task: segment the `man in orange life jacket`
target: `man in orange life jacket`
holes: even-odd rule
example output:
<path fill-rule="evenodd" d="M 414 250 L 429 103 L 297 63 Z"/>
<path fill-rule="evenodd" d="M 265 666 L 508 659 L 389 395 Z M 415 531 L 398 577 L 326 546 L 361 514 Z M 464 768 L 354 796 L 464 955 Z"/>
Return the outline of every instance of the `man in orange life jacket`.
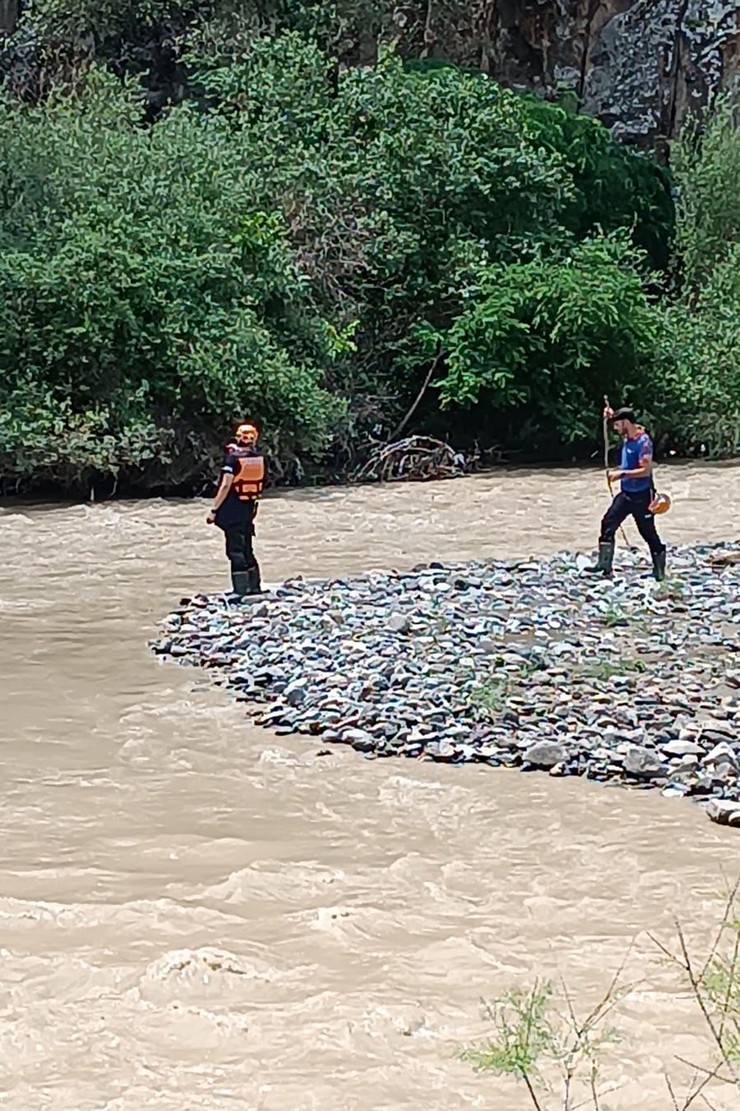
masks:
<path fill-rule="evenodd" d="M 652 505 L 655 494 L 653 475 L 653 442 L 642 426 L 638 425 L 634 411 L 627 407 L 615 411 L 606 407 L 604 417 L 623 439 L 620 468 L 608 472 L 609 482 L 620 481 L 620 490 L 602 519 L 599 541 L 598 563 L 587 572 L 611 577 L 617 530 L 628 516 L 632 516 L 640 534 L 650 549 L 655 580 L 662 581 L 666 576 L 666 548 L 657 533 Z"/>
<path fill-rule="evenodd" d="M 254 524 L 259 498 L 264 486 L 266 474 L 265 460 L 258 448 L 259 430 L 254 423 L 246 421 L 236 425 L 234 443 L 229 444 L 221 470 L 221 479 L 207 523 L 217 525 L 225 534 L 226 554 L 230 562 L 233 593 L 241 597 L 261 593 L 260 569 L 253 551 Z"/>

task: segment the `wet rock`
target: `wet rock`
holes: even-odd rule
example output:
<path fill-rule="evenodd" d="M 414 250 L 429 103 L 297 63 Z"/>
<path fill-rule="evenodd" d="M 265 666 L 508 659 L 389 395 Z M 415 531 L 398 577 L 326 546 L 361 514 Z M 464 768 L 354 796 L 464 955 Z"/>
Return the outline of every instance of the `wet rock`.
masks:
<path fill-rule="evenodd" d="M 567 762 L 568 754 L 563 745 L 554 741 L 543 740 L 535 743 L 526 748 L 523 754 L 523 759 L 531 766 L 546 769 L 551 769 L 558 765 L 563 765 Z"/>
<path fill-rule="evenodd" d="M 670 782 L 662 789 L 661 794 L 666 797 L 685 797 L 689 792 L 689 787 L 685 784 L 677 782 Z"/>
<path fill-rule="evenodd" d="M 355 750 L 363 752 L 373 751 L 376 746 L 374 739 L 370 733 L 364 730 L 352 728 L 344 731 L 341 737 L 342 742 L 351 745 Z"/>
<path fill-rule="evenodd" d="M 703 755 L 704 750 L 700 744 L 694 741 L 682 740 L 673 740 L 661 745 L 661 750 L 666 756 L 683 758 L 688 757 L 698 757 Z"/>
<path fill-rule="evenodd" d="M 438 761 L 451 762 L 457 758 L 458 752 L 453 742 L 444 741 L 432 741 L 427 744 L 425 750 L 427 755 Z"/>
<path fill-rule="evenodd" d="M 706 806 L 706 813 L 711 820 L 719 824 L 734 826 L 740 826 L 740 801 L 733 801 L 721 799 L 711 799 Z"/>
<path fill-rule="evenodd" d="M 630 746 L 624 754 L 623 767 L 625 774 L 640 779 L 653 779 L 664 776 L 668 770 L 667 765 L 658 757 L 656 753 L 640 746 Z"/>

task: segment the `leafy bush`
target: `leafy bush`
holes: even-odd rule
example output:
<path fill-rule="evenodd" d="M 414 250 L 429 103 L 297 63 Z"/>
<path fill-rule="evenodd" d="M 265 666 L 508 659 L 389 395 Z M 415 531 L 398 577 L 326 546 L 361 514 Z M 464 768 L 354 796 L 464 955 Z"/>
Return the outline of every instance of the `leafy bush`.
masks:
<path fill-rule="evenodd" d="M 661 423 L 673 433 L 683 448 L 701 444 L 710 457 L 737 456 L 740 452 L 740 244 L 735 243 L 709 275 L 704 285 L 695 295 L 665 306 L 665 325 L 663 337 L 663 356 L 658 368 L 656 386 L 658 405 L 662 402 Z"/>
<path fill-rule="evenodd" d="M 653 394 L 661 425 L 686 449 L 700 444 L 709 455 L 716 457 L 740 454 L 740 192 L 736 186 L 740 176 L 740 105 L 730 97 L 724 98 L 703 128 L 691 124 L 674 150 L 674 162 L 679 199 L 676 238 L 676 267 L 683 285 L 678 298 L 665 298 L 660 356 L 656 365 Z"/>
<path fill-rule="evenodd" d="M 228 54 L 218 53 L 201 63 L 199 80 L 235 130 L 249 128 L 252 138 L 270 135 L 279 166 L 262 165 L 289 211 L 304 263 L 326 310 L 341 328 L 354 325 L 358 349 L 332 380 L 357 409 L 368 394 L 387 403 L 366 408 L 369 421 L 390 431 L 419 389 L 436 350 L 447 354 L 447 374 L 440 383 L 447 431 L 484 424 L 491 409 L 526 401 L 534 415 L 545 416 L 553 397 L 550 378 L 558 379 L 558 392 L 574 402 L 561 410 L 571 440 L 581 435 L 604 391 L 598 363 L 584 380 L 585 334 L 593 326 L 601 331 L 602 365 L 613 349 L 611 385 L 617 393 L 639 377 L 636 368 L 656 331 L 642 288 L 645 256 L 632 248 L 627 231 L 618 242 L 601 238 L 604 228 L 639 228 L 659 259 L 665 260 L 672 224 L 672 206 L 664 175 L 647 161 L 616 146 L 600 123 L 575 117 L 560 108 L 506 92 L 484 76 L 443 65 L 410 67 L 389 56 L 373 70 L 351 70 L 329 85 L 325 55 L 296 35 L 281 40 L 232 42 Z M 534 335 L 526 351 L 519 335 L 499 333 L 495 368 L 488 362 L 491 351 L 464 349 L 474 303 L 480 324 L 482 291 L 492 285 L 521 293 L 536 279 L 539 290 L 560 275 L 561 293 L 574 272 L 583 286 L 577 306 L 575 288 L 560 308 L 563 354 L 555 368 L 545 366 L 553 350 L 545 348 L 537 365 L 527 361 L 538 341 Z M 472 422 L 458 408 L 477 401 L 461 380 L 477 360 L 483 378 L 505 365 L 509 391 L 483 393 Z M 587 234 L 591 252 L 573 272 L 569 260 Z M 594 321 L 612 293 L 608 320 Z M 419 420 L 435 419 L 428 406 L 420 410 Z M 494 294 L 488 291 L 487 312 L 494 312 Z M 620 326 L 629 296 L 631 317 Z M 299 76 L 289 83 L 285 63 Z M 531 296 L 521 312 L 535 311 Z"/>
<path fill-rule="evenodd" d="M 259 183 L 245 168 L 241 146 L 214 121 L 184 107 L 148 132 L 134 124 L 131 98 L 95 73 L 78 96 L 60 98 L 41 108 L 17 110 L 0 123 L 0 161 L 4 166 L 0 303 L 2 407 L 6 412 L 0 440 L 0 474 L 37 474 L 68 484 L 87 470 L 115 473 L 123 467 L 165 462 L 185 443 L 207 454 L 231 417 L 248 412 L 266 424 L 274 450 L 320 454 L 338 405 L 321 387 L 323 369 L 334 357 L 328 323 L 315 311 L 307 285 L 296 266 L 281 214 L 259 208 Z M 107 444 L 85 458 L 81 431 Z M 55 416 L 63 412 L 69 436 Z"/>
<path fill-rule="evenodd" d="M 712 117 L 707 121 L 689 120 L 679 141 L 674 144 L 672 158 L 678 193 L 678 213 L 676 244 L 685 287 L 688 294 L 697 293 L 709 279 L 717 266 L 727 261 L 734 246 L 740 243 L 740 102 L 737 91 L 720 100 Z"/>
<path fill-rule="evenodd" d="M 653 357 L 658 333 L 658 316 L 647 300 L 635 255 L 625 238 L 589 240 L 574 245 L 570 252 L 512 265 L 488 267 L 475 287 L 468 290 L 468 304 L 447 333 L 447 373 L 438 383 L 442 405 L 484 403 L 497 408 L 513 407 L 553 429 L 565 442 L 586 439 L 592 433 L 594 401 L 606 392 L 614 396 L 638 389 L 641 363 Z"/>
<path fill-rule="evenodd" d="M 483 1008 L 491 1035 L 482 1043 L 465 1049 L 460 1056 L 482 1074 L 507 1075 L 522 1083 L 525 1105 L 539 1111 L 573 1111 L 580 1107 L 600 1111 L 616 1083 L 605 1075 L 614 1069 L 619 1033 L 617 1021 L 621 1004 L 639 984 L 623 981 L 629 952 L 603 995 L 587 1014 L 579 1014 L 564 981 L 557 992 L 549 982 L 536 981 L 529 989 L 513 988 Z M 672 948 L 656 937 L 651 939 L 668 965 L 678 973 L 679 985 L 693 1001 L 706 1033 L 706 1062 L 695 1064 L 677 1056 L 665 1074 L 667 1096 L 674 1111 L 686 1111 L 695 1106 L 715 1107 L 708 1097 L 732 1090 L 740 1093 L 740 924 L 737 883 L 727 893 L 724 912 L 707 955 L 701 960 L 693 954 L 683 926 L 677 921 L 677 944 Z M 670 1076 L 677 1063 L 689 1074 L 684 1087 Z M 664 1048 L 656 1037 L 656 1049 Z"/>
<path fill-rule="evenodd" d="M 590 442 L 603 392 L 647 407 L 660 426 L 693 442 L 701 432 L 698 414 L 731 414 L 735 393 L 731 262 L 695 292 L 690 323 L 661 292 L 654 271 L 667 259 L 674 215 L 666 175 L 647 159 L 619 147 L 599 122 L 503 89 L 480 73 L 385 54 L 373 68 L 337 69 L 336 58 L 307 33 L 318 27 L 325 45 L 352 14 L 344 3 L 320 14 L 318 6 L 281 6 L 275 26 L 299 28 L 266 38 L 253 35 L 270 15 L 270 5 L 249 4 L 223 33 L 231 6 L 112 0 L 103 5 L 46 3 L 34 9 L 38 31 L 72 39 L 94 23 L 93 48 L 35 105 L 6 98 L 0 125 L 0 404 L 0 479 L 86 484 L 92 475 L 117 475 L 141 485 L 197 481 L 232 416 L 248 412 L 264 422 L 272 451 L 350 465 L 371 436 L 389 436 L 417 397 L 413 428 L 468 439 L 497 431 L 508 443 L 547 455 Z M 145 126 L 140 88 L 89 62 L 106 56 L 105 42 L 125 41 L 132 19 L 163 36 L 170 25 L 190 30 L 178 47 L 178 72 L 188 72 L 186 96 Z M 712 441 L 712 450 L 728 450 L 734 441 L 730 426 Z M 695 202 L 682 201 L 685 222 L 703 205 L 701 189 Z M 705 141 L 691 166 L 715 153 L 720 144 Z"/>

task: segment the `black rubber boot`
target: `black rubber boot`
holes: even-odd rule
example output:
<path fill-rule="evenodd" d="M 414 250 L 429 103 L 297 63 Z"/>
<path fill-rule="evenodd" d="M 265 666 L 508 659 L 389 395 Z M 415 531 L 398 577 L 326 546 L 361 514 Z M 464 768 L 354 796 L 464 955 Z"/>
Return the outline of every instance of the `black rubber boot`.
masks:
<path fill-rule="evenodd" d="M 666 574 L 666 549 L 659 552 L 651 552 L 653 568 L 653 574 L 656 581 L 660 582 L 664 581 Z"/>
<path fill-rule="evenodd" d="M 249 571 L 231 571 L 232 589 L 233 594 L 242 597 L 250 593 Z"/>
<path fill-rule="evenodd" d="M 607 578 L 612 576 L 613 561 L 615 549 L 615 545 L 614 541 L 609 541 L 605 542 L 600 542 L 597 562 L 593 567 L 585 568 L 585 573 L 589 574 L 600 575 Z"/>
<path fill-rule="evenodd" d="M 253 567 L 248 570 L 247 574 L 249 587 L 247 592 L 251 595 L 262 593 L 261 576 L 259 565 L 255 563 Z"/>

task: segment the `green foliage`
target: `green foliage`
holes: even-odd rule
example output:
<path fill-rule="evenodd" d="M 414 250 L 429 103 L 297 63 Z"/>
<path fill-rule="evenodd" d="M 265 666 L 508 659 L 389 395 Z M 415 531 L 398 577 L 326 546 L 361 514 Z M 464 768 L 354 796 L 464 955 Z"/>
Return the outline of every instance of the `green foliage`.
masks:
<path fill-rule="evenodd" d="M 599 680 L 601 682 L 606 682 L 615 677 L 620 677 L 634 673 L 644 673 L 647 669 L 647 665 L 643 660 L 621 657 L 615 660 L 607 659 L 598 660 L 585 665 L 580 669 L 579 674 L 585 677 Z M 609 624 L 606 620 L 604 624 Z M 620 621 L 620 625 L 624 623 Z"/>
<path fill-rule="evenodd" d="M 657 430 L 720 454 L 738 447 L 737 255 L 712 247 L 735 220 L 712 207 L 716 183 L 729 180 L 732 120 L 685 148 L 679 241 L 688 256 L 718 261 L 691 291 L 691 311 L 662 295 L 655 268 L 666 265 L 674 213 L 665 174 L 648 159 L 619 147 L 601 124 L 560 107 L 506 91 L 481 73 L 426 59 L 413 63 L 415 16 L 402 33 L 389 3 L 331 3 L 140 0 L 42 0 L 29 15 L 47 72 L 56 73 L 42 43 L 63 43 L 56 86 L 36 84 L 33 105 L 5 98 L 0 126 L 0 402 L 0 479 L 45 478 L 64 485 L 101 472 L 147 483 L 199 477 L 196 459 L 213 453 L 227 421 L 247 411 L 264 421 L 273 451 L 351 463 L 368 439 L 390 434 L 435 369 L 414 413 L 415 428 L 470 440 L 491 435 L 543 455 L 590 446 L 603 393 L 647 407 Z M 161 48 L 173 51 L 173 76 L 159 76 L 157 111 L 145 116 L 139 83 L 119 78 Z M 339 67 L 338 58 L 360 60 L 370 51 L 372 66 Z M 46 434 L 62 412 L 66 431 Z M 157 84 L 150 70 L 143 76 L 149 92 Z"/>
<path fill-rule="evenodd" d="M 131 123 L 131 98 L 95 73 L 77 97 L 57 99 L 43 108 L 17 110 L 0 122 L 0 162 L 6 167 L 0 262 L 0 377 L 5 418 L 0 435 L 0 475 L 40 474 L 69 484 L 86 469 L 105 472 L 166 462 L 166 445 L 212 451 L 228 420 L 248 412 L 265 423 L 273 450 L 320 454 L 338 405 L 321 387 L 322 374 L 337 348 L 337 334 L 315 308 L 288 243 L 283 215 L 260 207 L 260 183 L 246 171 L 242 145 L 215 122 L 186 107 L 172 114 L 149 133 Z M 85 469 L 83 437 L 103 438 L 108 446 L 91 452 Z M 67 414 L 62 429 L 55 414 Z"/>
<path fill-rule="evenodd" d="M 389 429 L 417 390 L 435 350 L 445 353 L 446 375 L 437 382 L 443 407 L 522 408 L 550 426 L 549 406 L 560 397 L 560 426 L 571 441 L 591 433 L 591 410 L 604 391 L 603 374 L 616 394 L 630 385 L 640 359 L 652 354 L 658 323 L 643 294 L 642 256 L 631 248 L 627 231 L 614 240 L 600 238 L 599 221 L 628 227 L 666 202 L 664 182 L 647 173 L 645 192 L 624 186 L 627 157 L 595 121 L 574 121 L 563 110 L 508 93 L 480 74 L 445 66 L 410 68 L 391 55 L 372 70 L 351 70 L 330 83 L 325 55 L 295 34 L 276 40 L 233 42 L 227 60 L 219 52 L 201 61 L 198 80 L 233 128 L 269 138 L 277 165 L 261 164 L 274 192 L 282 192 L 302 259 L 329 313 L 357 323 L 357 357 L 346 364 L 341 382 L 355 403 L 362 394 L 395 391 L 397 409 L 386 420 Z M 586 196 L 594 198 L 588 218 L 578 216 Z M 663 228 L 663 249 L 670 229 L 670 212 Z M 586 229 L 593 235 L 586 245 L 577 242 Z M 542 340 L 555 327 L 555 342 Z"/>
<path fill-rule="evenodd" d="M 514 989 L 488 1006 L 486 1013 L 495 1026 L 498 1037 L 481 1046 L 466 1050 L 461 1056 L 478 1070 L 512 1075 L 518 1079 L 529 1077 L 534 1081 L 539 1075 L 539 1066 L 543 1056 L 554 1057 L 557 1052 L 557 1042 L 550 1015 L 553 990 L 552 985 L 535 983 L 529 991 Z"/>
<path fill-rule="evenodd" d="M 485 1016 L 493 1028 L 491 1037 L 482 1044 L 465 1050 L 461 1056 L 478 1071 L 511 1076 L 524 1084 L 531 1104 L 537 1111 L 544 1111 L 546 1099 L 553 1093 L 553 1077 L 559 1077 L 559 1090 L 551 1105 L 565 1111 L 574 1111 L 577 1106 L 584 1106 L 583 1093 L 589 1091 L 589 1105 L 599 1111 L 599 1076 L 602 1056 L 606 1046 L 616 1040 L 615 1031 L 605 1023 L 622 994 L 617 974 L 604 998 L 583 1018 L 578 1017 L 565 987 L 557 999 L 552 984 L 536 981 L 530 990 L 513 989 L 485 1007 Z"/>
<path fill-rule="evenodd" d="M 700 121 L 689 120 L 679 141 L 674 145 L 672 157 L 678 193 L 676 241 L 686 288 L 691 295 L 701 291 L 718 266 L 728 262 L 732 251 L 740 241 L 740 102 L 737 93 L 720 100 L 713 116 L 702 126 Z"/>
<path fill-rule="evenodd" d="M 536 410 L 540 419 L 554 427 L 565 441 L 586 438 L 591 429 L 594 398 L 607 393 L 615 396 L 635 388 L 642 362 L 652 357 L 658 334 L 658 317 L 648 302 L 633 250 L 624 236 L 614 239 L 590 239 L 574 245 L 567 253 L 556 253 L 524 263 L 485 268 L 477 284 L 467 290 L 466 307 L 447 333 L 447 375 L 438 382 L 442 404 L 479 404 Z"/>
<path fill-rule="evenodd" d="M 538 130 L 539 140 L 545 149 L 556 151 L 565 159 L 574 182 L 574 197 L 567 224 L 580 239 L 600 231 L 606 233 L 626 228 L 632 229 L 634 244 L 646 252 L 652 266 L 662 268 L 668 264 L 668 251 L 674 227 L 674 208 L 671 196 L 671 181 L 666 171 L 655 162 L 617 143 L 599 121 L 530 97 L 528 101 L 528 115 Z"/>
<path fill-rule="evenodd" d="M 116 33 L 137 23 L 153 24 L 164 21 L 197 5 L 180 3 L 175 0 L 34 0 L 32 15 L 37 24 L 48 33 L 74 40 L 92 34 L 101 37 Z"/>
<path fill-rule="evenodd" d="M 621 1003 L 638 984 L 625 984 L 623 979 L 629 952 L 599 1002 L 584 1017 L 580 1017 L 564 982 L 557 993 L 551 984 L 536 980 L 530 989 L 513 988 L 485 1007 L 484 1014 L 491 1032 L 483 1043 L 465 1050 L 460 1056 L 479 1072 L 510 1076 L 523 1084 L 528 1105 L 539 1111 L 574 1111 L 578 1108 L 603 1109 L 607 1085 L 602 1078 L 612 1063 L 610 1049 L 620 1041 L 617 1026 L 611 1025 Z M 738 883 L 727 892 L 724 912 L 706 956 L 700 961 L 692 952 L 681 923 L 677 921 L 677 952 L 653 937 L 654 944 L 680 978 L 677 988 L 689 993 L 706 1033 L 705 1059 L 699 1063 L 671 1056 L 671 1070 L 664 1073 L 667 1091 L 673 1111 L 686 1111 L 695 1106 L 716 1107 L 710 1098 L 728 1089 L 740 1093 L 740 921 L 738 917 Z M 678 1062 L 690 1070 L 684 1089 L 670 1075 Z M 656 1030 L 656 1048 L 663 1048 Z"/>
<path fill-rule="evenodd" d="M 671 404 L 671 412 L 664 418 L 678 428 L 685 443 L 704 443 L 709 455 L 716 457 L 740 454 L 740 284 L 740 241 L 730 246 L 696 295 L 666 306 L 662 364 L 660 368 L 660 381 Z"/>
<path fill-rule="evenodd" d="M 664 324 L 654 390 L 656 414 L 682 445 L 703 444 L 709 456 L 717 457 L 740 454 L 740 241 L 740 138 L 738 106 L 726 98 L 703 130 L 690 126 L 685 137 L 676 145 L 674 156 L 679 194 L 677 235 L 678 259 L 684 284 L 681 297 L 664 305 Z"/>
<path fill-rule="evenodd" d="M 495 717 L 503 709 L 510 694 L 512 685 L 507 678 L 494 678 L 476 684 L 471 691 L 469 698 L 469 705 L 476 715 L 482 720 L 488 720 Z"/>

